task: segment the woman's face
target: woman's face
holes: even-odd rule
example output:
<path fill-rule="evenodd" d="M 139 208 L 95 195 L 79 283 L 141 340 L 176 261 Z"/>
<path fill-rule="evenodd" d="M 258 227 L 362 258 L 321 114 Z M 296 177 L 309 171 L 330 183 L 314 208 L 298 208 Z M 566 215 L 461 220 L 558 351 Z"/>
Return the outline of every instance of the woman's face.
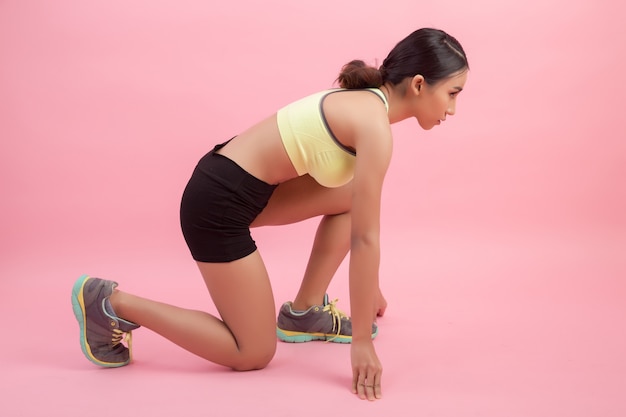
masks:
<path fill-rule="evenodd" d="M 415 100 L 415 116 L 419 124 L 423 129 L 428 130 L 446 120 L 447 115 L 455 115 L 456 105 L 456 99 L 458 95 L 462 90 L 467 80 L 468 70 L 464 70 L 432 85 L 418 79 L 414 78 L 414 89 L 418 91 Z"/>

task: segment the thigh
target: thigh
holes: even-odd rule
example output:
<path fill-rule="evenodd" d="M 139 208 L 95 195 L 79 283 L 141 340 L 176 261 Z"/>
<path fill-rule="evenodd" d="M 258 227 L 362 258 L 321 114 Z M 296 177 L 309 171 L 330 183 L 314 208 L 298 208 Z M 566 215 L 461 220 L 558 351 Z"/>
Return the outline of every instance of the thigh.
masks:
<path fill-rule="evenodd" d="M 321 215 L 331 215 L 340 214 L 350 211 L 352 192 L 352 181 L 341 187 L 332 188 L 323 187 L 307 174 L 281 184 L 275 189 L 267 205 L 252 223 L 251 227 L 290 224 Z"/>
<path fill-rule="evenodd" d="M 236 340 L 239 351 L 243 353 L 264 352 L 273 356 L 276 345 L 276 336 L 275 332 L 276 314 L 273 295 L 267 271 L 257 250 L 250 255 L 232 262 L 216 263 L 210 263 L 198 262 L 201 273 L 215 305 L 222 319 L 230 330 Z"/>

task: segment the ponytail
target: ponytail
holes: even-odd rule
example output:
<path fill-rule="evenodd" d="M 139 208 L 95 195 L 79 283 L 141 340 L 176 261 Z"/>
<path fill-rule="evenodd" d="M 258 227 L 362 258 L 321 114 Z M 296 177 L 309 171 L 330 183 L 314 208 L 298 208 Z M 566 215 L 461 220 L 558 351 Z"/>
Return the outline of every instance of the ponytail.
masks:
<path fill-rule="evenodd" d="M 341 88 L 353 89 L 370 88 L 379 88 L 383 83 L 383 77 L 380 70 L 366 64 L 361 60 L 353 60 L 343 66 L 341 71 L 336 81 L 338 82 Z"/>

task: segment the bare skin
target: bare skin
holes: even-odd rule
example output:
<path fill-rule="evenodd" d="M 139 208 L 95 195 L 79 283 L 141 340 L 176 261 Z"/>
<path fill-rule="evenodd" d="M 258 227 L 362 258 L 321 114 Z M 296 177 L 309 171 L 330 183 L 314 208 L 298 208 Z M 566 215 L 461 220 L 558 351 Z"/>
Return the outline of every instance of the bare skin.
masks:
<path fill-rule="evenodd" d="M 387 304 L 380 291 L 378 282 L 380 202 L 383 180 L 391 157 L 392 143 L 390 124 L 414 116 L 424 129 L 429 129 L 454 113 L 456 96 L 465 83 L 467 75 L 463 72 L 432 86 L 426 84 L 421 76 L 415 76 L 396 86 L 386 85 L 381 87 L 389 102 L 389 113 L 379 98 L 367 91 L 347 91 L 329 96 L 324 103 L 324 111 L 331 129 L 341 142 L 357 151 L 354 180 L 339 188 L 324 188 L 308 175 L 298 177 L 283 147 L 274 115 L 245 131 L 220 150 L 221 154 L 233 160 L 254 176 L 268 183 L 279 184 L 265 209 L 253 222 L 252 227 L 287 224 L 322 215 L 301 286 L 294 302 L 295 309 L 304 309 L 321 302 L 331 280 L 342 260 L 350 252 L 349 274 L 351 315 L 353 328 L 351 355 L 353 375 L 352 391 L 363 399 L 373 400 L 382 397 L 381 378 L 383 369 L 371 339 L 371 325 L 376 315 L 384 315 Z M 276 351 L 275 318 L 275 304 L 267 271 L 259 252 L 255 252 L 246 257 L 229 263 L 197 263 L 220 318 L 204 312 L 185 309 L 142 298 L 117 290 L 109 299 L 118 316 L 151 329 L 187 350 L 212 362 L 243 371 L 263 368 L 271 361 Z"/>

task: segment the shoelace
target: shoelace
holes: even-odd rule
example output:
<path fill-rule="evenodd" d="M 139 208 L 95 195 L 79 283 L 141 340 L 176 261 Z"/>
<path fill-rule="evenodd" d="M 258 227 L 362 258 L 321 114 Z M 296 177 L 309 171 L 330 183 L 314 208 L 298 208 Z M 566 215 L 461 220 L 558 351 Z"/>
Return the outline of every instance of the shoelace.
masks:
<path fill-rule="evenodd" d="M 115 346 L 116 346 L 121 343 L 124 339 L 124 332 L 118 329 L 113 329 L 112 338 L 112 345 Z"/>
<path fill-rule="evenodd" d="M 112 340 L 112 345 L 115 346 L 123 342 L 122 341 L 126 343 L 129 353 L 129 359 L 133 360 L 132 359 L 132 332 L 125 332 L 121 330 L 117 329 L 113 329 Z"/>
<path fill-rule="evenodd" d="M 330 314 L 333 320 L 333 329 L 337 329 L 336 330 L 335 336 L 326 341 L 331 341 L 337 337 L 341 335 L 341 320 L 344 318 L 348 318 L 348 316 L 343 312 L 336 307 L 336 303 L 338 302 L 338 299 L 334 299 L 325 306 L 322 311 L 327 312 Z"/>

